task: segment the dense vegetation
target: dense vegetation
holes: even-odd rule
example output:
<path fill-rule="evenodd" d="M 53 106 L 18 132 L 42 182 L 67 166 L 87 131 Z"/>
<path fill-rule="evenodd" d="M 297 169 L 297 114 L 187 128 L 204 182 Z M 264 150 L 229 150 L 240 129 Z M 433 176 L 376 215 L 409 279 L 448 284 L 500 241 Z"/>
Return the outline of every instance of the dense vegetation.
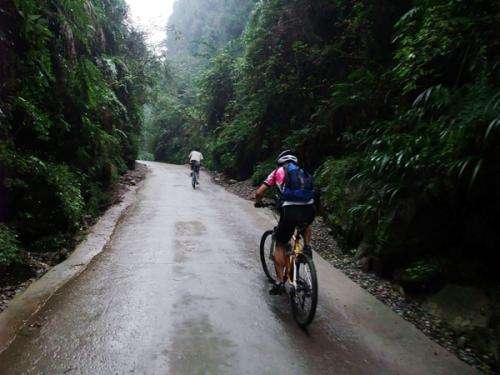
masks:
<path fill-rule="evenodd" d="M 58 250 L 81 225 L 85 218 L 96 214 L 106 205 L 108 197 L 106 190 L 126 168 L 133 168 L 139 145 L 142 115 L 147 80 L 144 71 L 148 57 L 142 35 L 131 28 L 126 18 L 127 8 L 123 0 L 5 0 L 0 5 L 0 223 L 0 267 L 16 261 L 19 248 L 24 245 L 31 250 L 50 251 Z"/>
<path fill-rule="evenodd" d="M 431 280 L 436 277 L 464 282 L 498 280 L 500 268 L 497 252 L 500 235 L 495 224 L 500 212 L 500 195 L 499 41 L 497 29 L 500 19 L 498 6 L 494 0 L 442 0 L 372 1 L 322 0 L 313 2 L 294 0 L 264 0 L 255 4 L 252 14 L 238 13 L 239 26 L 226 33 L 225 17 L 216 18 L 207 12 L 204 17 L 191 17 L 182 8 L 202 7 L 209 2 L 180 0 L 171 19 L 170 51 L 162 84 L 162 105 L 152 109 L 148 123 L 153 135 L 147 143 L 157 159 L 181 162 L 192 146 L 207 153 L 209 166 L 239 178 L 253 177 L 257 183 L 273 165 L 273 157 L 281 149 L 290 147 L 296 150 L 304 165 L 316 172 L 317 179 L 324 192 L 324 213 L 333 228 L 340 243 L 346 250 L 355 249 L 376 259 L 382 274 L 408 280 Z M 183 38 L 182 48 L 174 48 L 173 42 Z M 199 45 L 202 36 L 210 36 Z"/>
<path fill-rule="evenodd" d="M 199 85 L 204 85 L 200 80 L 211 65 L 211 61 L 221 49 L 226 48 L 237 54 L 240 49 L 237 39 L 241 34 L 256 0 L 211 0 L 207 1 L 191 0 L 182 0 L 174 3 L 174 11 L 169 21 L 166 43 L 168 59 L 163 62 L 162 66 L 155 69 L 156 75 L 155 80 L 157 84 L 153 91 L 147 114 L 145 128 L 145 145 L 146 155 L 161 160 L 177 162 L 185 159 L 189 144 L 205 144 L 205 135 L 199 131 L 203 126 L 203 110 L 201 106 Z M 220 92 L 221 98 L 214 99 L 223 105 L 229 99 L 224 92 Z M 211 106 L 208 102 L 204 106 Z"/>

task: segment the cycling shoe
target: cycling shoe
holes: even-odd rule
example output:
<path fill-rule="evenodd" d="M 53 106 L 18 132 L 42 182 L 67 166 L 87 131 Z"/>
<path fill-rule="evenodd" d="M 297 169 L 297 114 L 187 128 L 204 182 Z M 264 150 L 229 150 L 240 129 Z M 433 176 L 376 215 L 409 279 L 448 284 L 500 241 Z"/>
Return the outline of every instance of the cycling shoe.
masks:
<path fill-rule="evenodd" d="M 269 294 L 272 295 L 281 295 L 285 292 L 285 288 L 283 283 L 279 283 L 281 284 L 274 284 L 269 291 Z"/>
<path fill-rule="evenodd" d="M 313 254 L 312 255 L 312 250 L 310 245 L 304 245 L 303 250 L 302 249 L 303 254 L 311 258 L 312 258 Z"/>

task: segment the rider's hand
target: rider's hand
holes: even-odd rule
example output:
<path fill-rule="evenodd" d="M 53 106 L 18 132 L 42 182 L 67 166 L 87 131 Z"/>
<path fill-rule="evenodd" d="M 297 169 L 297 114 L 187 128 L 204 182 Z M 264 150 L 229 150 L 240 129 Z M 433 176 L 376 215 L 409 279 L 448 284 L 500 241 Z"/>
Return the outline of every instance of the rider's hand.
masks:
<path fill-rule="evenodd" d="M 262 201 L 256 201 L 255 200 L 254 207 L 259 208 L 265 207 L 264 206 L 264 205 Z"/>

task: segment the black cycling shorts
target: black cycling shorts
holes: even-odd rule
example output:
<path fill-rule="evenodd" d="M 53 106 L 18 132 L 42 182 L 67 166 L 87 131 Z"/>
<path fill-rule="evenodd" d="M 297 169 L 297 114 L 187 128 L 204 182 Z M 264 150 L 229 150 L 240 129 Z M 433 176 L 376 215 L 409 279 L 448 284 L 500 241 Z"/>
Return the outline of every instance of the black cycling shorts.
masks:
<path fill-rule="evenodd" d="M 296 227 L 301 224 L 311 224 L 314 220 L 316 212 L 314 204 L 310 204 L 306 205 L 297 205 L 283 206 L 280 211 L 280 218 L 276 234 L 276 241 L 282 244 L 287 244 L 290 240 Z"/>
<path fill-rule="evenodd" d="M 198 172 L 199 172 L 200 168 L 200 162 L 193 160 L 191 162 L 190 160 L 191 170 Z"/>

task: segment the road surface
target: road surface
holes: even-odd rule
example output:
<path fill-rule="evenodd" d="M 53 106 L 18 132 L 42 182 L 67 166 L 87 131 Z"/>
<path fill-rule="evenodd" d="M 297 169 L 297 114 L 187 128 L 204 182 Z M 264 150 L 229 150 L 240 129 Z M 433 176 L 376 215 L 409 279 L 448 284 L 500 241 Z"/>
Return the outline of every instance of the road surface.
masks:
<path fill-rule="evenodd" d="M 307 333 L 295 325 L 285 296 L 271 297 L 258 259 L 258 243 L 262 232 L 275 224 L 269 211 L 254 209 L 252 204 L 211 183 L 208 175 L 202 174 L 200 189 L 192 191 L 187 167 L 147 162 L 152 171 L 138 194 L 138 200 L 119 226 L 108 248 L 93 260 L 87 269 L 57 292 L 21 332 L 13 343 L 0 356 L 0 374 L 297 374 L 466 374 L 474 371 L 427 338 L 315 254 L 320 288 L 317 316 Z"/>

